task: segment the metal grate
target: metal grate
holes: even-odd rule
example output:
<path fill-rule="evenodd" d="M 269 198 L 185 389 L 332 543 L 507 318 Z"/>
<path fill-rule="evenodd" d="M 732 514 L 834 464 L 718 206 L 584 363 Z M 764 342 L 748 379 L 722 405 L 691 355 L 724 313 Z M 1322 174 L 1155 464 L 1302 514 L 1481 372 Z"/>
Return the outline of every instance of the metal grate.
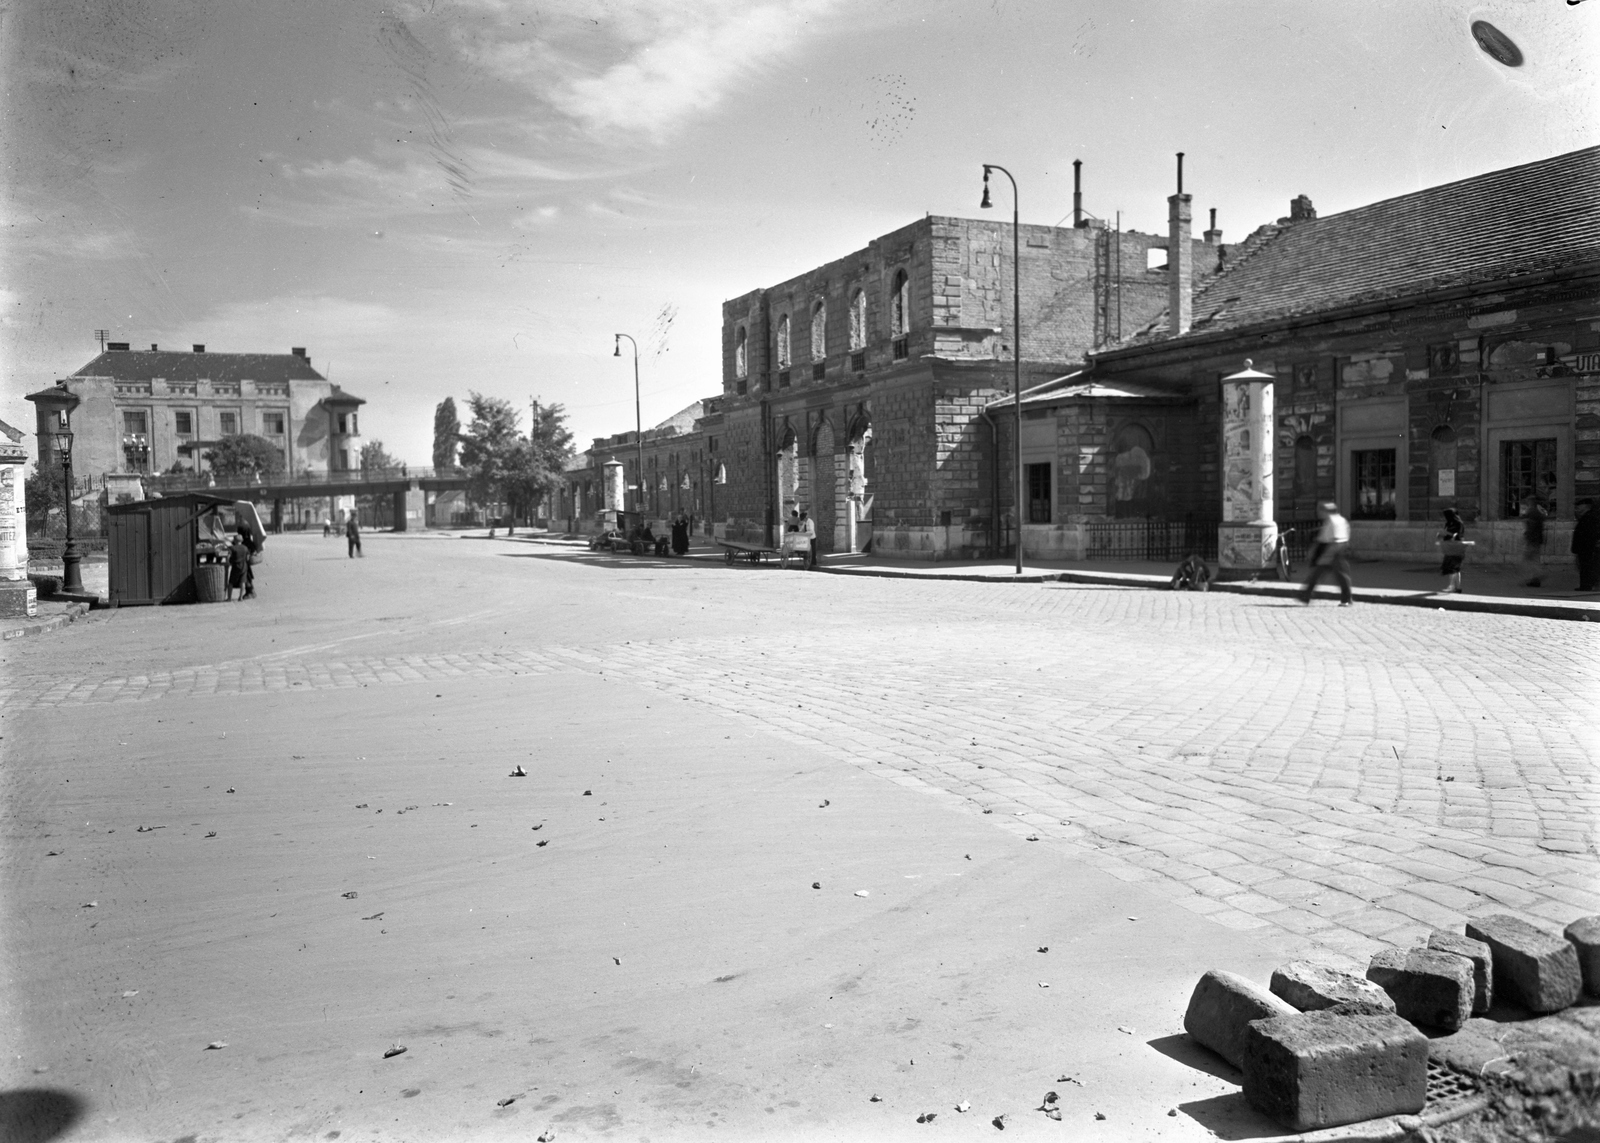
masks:
<path fill-rule="evenodd" d="M 1469 1105 L 1476 1101 L 1480 1094 L 1480 1085 L 1471 1076 L 1454 1070 L 1431 1059 L 1427 1062 L 1427 1098 L 1422 1114 L 1427 1120 L 1436 1121 L 1470 1109 Z"/>

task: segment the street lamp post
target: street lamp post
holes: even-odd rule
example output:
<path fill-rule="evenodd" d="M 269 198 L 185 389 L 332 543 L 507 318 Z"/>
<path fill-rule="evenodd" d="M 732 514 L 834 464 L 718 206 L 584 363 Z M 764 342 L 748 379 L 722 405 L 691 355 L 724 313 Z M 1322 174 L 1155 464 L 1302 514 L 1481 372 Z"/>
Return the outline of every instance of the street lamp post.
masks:
<path fill-rule="evenodd" d="M 614 334 L 615 340 L 614 356 L 620 356 L 620 339 L 627 338 L 632 346 L 633 354 L 636 406 L 636 435 L 637 477 L 636 510 L 643 512 L 644 473 L 643 467 L 642 424 L 640 412 L 638 347 L 634 338 L 630 335 L 623 333 Z"/>
<path fill-rule="evenodd" d="M 52 388 L 27 396 L 45 415 L 42 424 L 54 424 L 55 428 L 39 433 L 42 451 L 47 443 L 50 451 L 59 459 L 63 467 L 66 535 L 63 556 L 63 592 L 83 593 L 80 568 L 81 558 L 74 538 L 72 512 L 72 455 L 73 436 L 69 415 L 80 404 L 80 398 L 71 392 L 63 381 Z"/>
<path fill-rule="evenodd" d="M 1006 175 L 1013 188 L 1013 261 L 1014 283 L 1013 289 L 1014 311 L 1013 344 L 1014 374 L 1014 466 L 1015 470 L 1014 513 L 1016 519 L 1017 533 L 1015 545 L 1015 573 L 1021 575 L 1023 568 L 1022 533 L 1024 494 L 1024 482 L 1021 458 L 1021 364 L 1019 198 L 1015 179 L 1006 168 L 993 164 L 983 164 L 983 192 L 980 208 L 991 209 L 989 181 L 991 171 L 997 170 Z"/>

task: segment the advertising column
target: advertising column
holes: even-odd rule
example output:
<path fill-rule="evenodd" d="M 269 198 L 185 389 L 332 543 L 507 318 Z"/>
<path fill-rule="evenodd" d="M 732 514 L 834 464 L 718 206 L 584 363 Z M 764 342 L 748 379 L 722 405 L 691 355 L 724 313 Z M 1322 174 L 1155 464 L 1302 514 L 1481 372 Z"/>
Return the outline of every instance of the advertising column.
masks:
<path fill-rule="evenodd" d="M 1223 477 L 1222 486 L 1222 522 L 1219 528 L 1218 553 L 1222 579 L 1251 579 L 1273 566 L 1277 532 L 1274 516 L 1273 471 L 1274 377 L 1252 369 L 1252 362 L 1246 359 L 1244 370 L 1222 380 Z"/>

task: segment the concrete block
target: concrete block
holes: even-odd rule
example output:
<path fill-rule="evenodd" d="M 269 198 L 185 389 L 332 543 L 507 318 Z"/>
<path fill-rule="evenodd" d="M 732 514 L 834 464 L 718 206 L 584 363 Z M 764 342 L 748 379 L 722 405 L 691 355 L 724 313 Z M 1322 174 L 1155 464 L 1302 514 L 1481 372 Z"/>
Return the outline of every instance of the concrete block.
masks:
<path fill-rule="evenodd" d="M 1466 936 L 1487 943 L 1492 953 L 1496 994 L 1536 1013 L 1548 1013 L 1558 1011 L 1572 1004 L 1581 992 L 1583 983 L 1577 950 L 1572 943 L 1509 915 L 1494 915 L 1467 921 Z"/>
<path fill-rule="evenodd" d="M 1236 1067 L 1242 1067 L 1244 1037 L 1251 1020 L 1296 1014 L 1296 1010 L 1289 1004 L 1253 982 L 1235 974 L 1220 970 L 1210 970 L 1201 977 L 1192 995 L 1184 1019 L 1185 1032 Z"/>
<path fill-rule="evenodd" d="M 1420 1113 L 1426 1101 L 1428 1038 L 1396 1014 L 1348 1015 L 1323 1010 L 1254 1021 L 1248 1026 L 1244 1042 L 1243 1093 L 1252 1105 L 1294 1131 L 1308 1131 L 1354 1123 L 1389 1115 Z"/>
<path fill-rule="evenodd" d="M 1453 1032 L 1471 1016 L 1474 992 L 1472 963 L 1464 957 L 1428 949 L 1385 949 L 1373 956 L 1367 971 L 1367 977 L 1386 991 L 1394 1001 L 1398 1016 L 1417 1024 Z"/>
<path fill-rule="evenodd" d="M 1464 957 L 1472 962 L 1475 989 L 1472 1010 L 1473 1015 L 1480 1015 L 1488 1011 L 1493 1002 L 1493 967 L 1492 954 L 1488 945 L 1483 942 L 1445 930 L 1436 930 L 1428 937 L 1427 948 Z"/>
<path fill-rule="evenodd" d="M 1394 1013 L 1394 1002 L 1383 989 L 1370 981 L 1345 972 L 1317 965 L 1307 961 L 1293 961 L 1275 970 L 1271 976 L 1270 991 L 1300 1011 L 1322 1010 L 1349 1003 L 1362 1003 L 1379 1012 Z"/>
<path fill-rule="evenodd" d="M 1600 915 L 1583 918 L 1573 922 L 1566 927 L 1565 936 L 1575 949 L 1578 957 L 1583 988 L 1593 997 L 1600 997 Z"/>

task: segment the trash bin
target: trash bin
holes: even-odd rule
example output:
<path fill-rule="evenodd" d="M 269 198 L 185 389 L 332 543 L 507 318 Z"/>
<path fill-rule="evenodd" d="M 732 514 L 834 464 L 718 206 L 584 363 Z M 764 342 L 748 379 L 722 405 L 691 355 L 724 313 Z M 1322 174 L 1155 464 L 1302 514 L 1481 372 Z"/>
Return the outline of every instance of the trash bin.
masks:
<path fill-rule="evenodd" d="M 193 573 L 198 603 L 215 603 L 224 601 L 227 569 L 225 565 L 218 563 L 204 563 L 196 566 Z"/>

